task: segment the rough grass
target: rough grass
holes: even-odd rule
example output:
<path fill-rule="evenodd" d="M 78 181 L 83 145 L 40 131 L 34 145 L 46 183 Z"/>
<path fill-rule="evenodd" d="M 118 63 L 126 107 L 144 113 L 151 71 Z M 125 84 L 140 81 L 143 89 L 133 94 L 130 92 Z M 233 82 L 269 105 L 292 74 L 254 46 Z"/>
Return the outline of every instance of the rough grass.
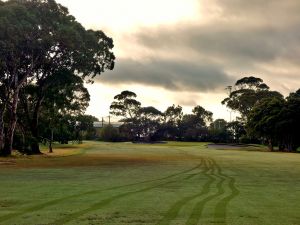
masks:
<path fill-rule="evenodd" d="M 171 142 L 167 144 L 145 144 L 88 142 L 82 145 L 56 146 L 54 154 L 46 154 L 42 156 L 24 157 L 0 158 L 0 224 L 15 224 L 19 225 L 42 224 L 65 224 L 142 225 L 198 225 L 202 224 L 241 225 L 300 225 L 299 209 L 300 201 L 300 154 L 260 152 L 256 151 L 222 150 L 208 149 L 205 143 L 183 143 Z"/>

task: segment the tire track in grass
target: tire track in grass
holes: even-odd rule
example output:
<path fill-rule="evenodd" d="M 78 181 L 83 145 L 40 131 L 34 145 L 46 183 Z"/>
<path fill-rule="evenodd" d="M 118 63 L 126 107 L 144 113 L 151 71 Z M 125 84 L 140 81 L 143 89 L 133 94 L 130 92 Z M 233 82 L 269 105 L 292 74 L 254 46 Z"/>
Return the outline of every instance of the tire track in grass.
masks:
<path fill-rule="evenodd" d="M 37 211 L 39 211 L 47 207 L 49 207 L 63 202 L 74 198 L 82 197 L 87 195 L 98 194 L 105 191 L 110 191 L 128 187 L 149 183 L 157 181 L 167 180 L 167 179 L 175 177 L 183 174 L 188 173 L 200 168 L 202 166 L 203 160 L 204 159 L 201 159 L 201 163 L 196 166 L 192 168 L 176 173 L 161 178 L 143 181 L 141 182 L 132 183 L 130 184 L 117 186 L 109 188 L 95 190 L 77 194 L 72 195 L 57 199 L 46 202 L 29 207 L 22 210 L 21 211 L 8 214 L 1 216 L 0 217 L 0 222 L 3 222 L 14 218 L 20 216 Z"/>
<path fill-rule="evenodd" d="M 188 180 L 200 174 L 196 173 L 194 174 L 192 174 L 185 178 L 184 179 L 184 180 Z"/>
<path fill-rule="evenodd" d="M 51 223 L 49 224 L 52 224 L 59 225 L 68 223 L 84 215 L 93 211 L 99 210 L 116 200 L 119 200 L 125 197 L 127 197 L 131 195 L 142 193 L 156 188 L 161 187 L 164 185 L 177 182 L 177 180 L 172 180 L 174 181 L 170 181 L 166 182 L 156 185 L 144 188 L 139 190 L 126 192 L 112 197 L 107 198 L 99 202 L 94 204 L 88 208 L 83 210 L 72 213 L 66 216 Z M 201 161 L 201 163 L 196 167 L 197 169 L 202 165 L 203 161 Z"/>
<path fill-rule="evenodd" d="M 218 174 L 214 174 L 215 170 L 216 169 L 218 173 L 218 167 L 216 167 L 216 162 L 211 159 L 209 161 L 211 165 L 213 171 L 212 175 L 215 177 L 219 178 L 219 180 L 216 186 L 218 192 L 212 195 L 210 195 L 196 203 L 196 204 L 191 213 L 186 223 L 186 225 L 197 225 L 199 222 L 202 216 L 203 211 L 207 203 L 216 198 L 224 194 L 225 192 L 223 185 L 226 179 Z M 210 190 L 209 190 L 204 194 L 208 194 Z"/>
<path fill-rule="evenodd" d="M 204 185 L 201 192 L 191 195 L 181 199 L 171 206 L 171 207 L 167 212 L 161 221 L 156 224 L 159 225 L 169 225 L 178 215 L 181 209 L 189 202 L 193 200 L 198 197 L 202 196 L 206 194 L 210 191 L 210 187 L 211 185 L 215 180 L 215 178 L 208 174 L 209 170 L 211 170 L 214 168 L 209 168 L 209 167 L 206 161 L 204 161 L 204 168 L 203 172 L 204 176 L 208 179 L 206 183 Z"/>
<path fill-rule="evenodd" d="M 240 191 L 236 188 L 235 184 L 236 180 L 232 177 L 224 174 L 223 175 L 221 167 L 213 160 L 212 160 L 216 167 L 219 175 L 224 177 L 228 179 L 229 180 L 229 184 L 228 185 L 231 191 L 231 194 L 225 197 L 218 202 L 215 208 L 214 215 L 215 223 L 226 225 L 227 223 L 227 209 L 229 202 L 239 195 Z"/>

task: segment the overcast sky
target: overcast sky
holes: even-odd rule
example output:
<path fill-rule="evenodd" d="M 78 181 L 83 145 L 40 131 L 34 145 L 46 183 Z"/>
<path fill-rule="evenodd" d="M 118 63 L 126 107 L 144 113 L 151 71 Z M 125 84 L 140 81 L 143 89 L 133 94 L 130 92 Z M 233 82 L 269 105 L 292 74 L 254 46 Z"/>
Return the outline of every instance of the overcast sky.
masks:
<path fill-rule="evenodd" d="M 72 15 L 87 28 L 100 29 L 114 39 L 115 45 L 114 51 L 117 57 L 115 70 L 100 75 L 93 86 L 89 86 L 92 99 L 87 113 L 100 117 L 108 115 L 110 105 L 114 96 L 123 90 L 135 91 L 144 106 L 152 105 L 162 110 L 173 104 L 181 104 L 188 113 L 191 108 L 198 104 L 213 112 L 215 118 L 229 118 L 229 112 L 220 104 L 227 94 L 225 88 L 244 76 L 256 76 L 261 78 L 273 89 L 279 90 L 285 95 L 300 88 L 300 0 L 292 0 L 174 0 L 87 0 L 83 1 L 65 0 L 58 0 L 58 2 L 68 7 Z"/>

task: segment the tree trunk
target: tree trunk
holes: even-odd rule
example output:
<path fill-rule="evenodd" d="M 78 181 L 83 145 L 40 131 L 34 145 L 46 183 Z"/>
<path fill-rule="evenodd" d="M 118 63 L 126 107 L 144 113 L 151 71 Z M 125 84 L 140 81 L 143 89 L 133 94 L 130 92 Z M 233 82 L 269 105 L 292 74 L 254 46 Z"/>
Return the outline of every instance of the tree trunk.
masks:
<path fill-rule="evenodd" d="M 52 142 L 53 144 L 53 127 L 51 130 L 51 135 L 49 143 L 49 153 L 53 153 Z"/>
<path fill-rule="evenodd" d="M 33 154 L 41 154 L 41 152 L 39 146 L 39 137 L 38 124 L 38 120 L 40 108 L 43 98 L 41 97 L 39 97 L 34 110 L 32 117 L 31 129 L 31 133 L 33 138 L 33 142 L 31 146 L 32 155 Z"/>
<path fill-rule="evenodd" d="M 6 111 L 7 101 L 5 101 L 2 106 L 1 108 L 0 115 L 0 155 L 4 155 L 4 156 L 6 155 L 4 151 L 5 141 L 4 123 L 4 116 Z"/>
<path fill-rule="evenodd" d="M 12 97 L 12 103 L 10 111 L 10 118 L 6 135 L 5 140 L 4 150 L 3 151 L 4 155 L 11 155 L 13 147 L 13 142 L 14 132 L 16 127 L 17 119 L 17 110 L 19 98 L 19 93 L 20 89 L 19 87 L 15 89 L 15 90 Z"/>
<path fill-rule="evenodd" d="M 39 146 L 39 139 L 37 129 L 33 129 L 35 130 L 32 130 L 32 133 L 31 131 L 33 139 L 31 145 L 31 154 L 41 154 L 41 152 Z"/>
<path fill-rule="evenodd" d="M 32 141 L 31 146 L 31 154 L 39 154 L 41 153 L 39 147 L 39 140 L 38 135 L 37 124 L 35 120 L 35 118 L 33 118 L 31 126 Z"/>
<path fill-rule="evenodd" d="M 3 115 L 4 113 L 3 110 L 0 114 L 0 155 L 2 150 L 3 150 L 5 141 L 4 136 L 4 120 Z"/>

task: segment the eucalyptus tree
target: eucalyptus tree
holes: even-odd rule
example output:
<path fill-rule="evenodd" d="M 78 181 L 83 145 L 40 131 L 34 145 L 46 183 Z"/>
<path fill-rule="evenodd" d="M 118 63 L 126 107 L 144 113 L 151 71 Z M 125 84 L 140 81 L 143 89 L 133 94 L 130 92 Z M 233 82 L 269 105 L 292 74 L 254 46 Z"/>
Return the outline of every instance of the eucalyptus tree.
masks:
<path fill-rule="evenodd" d="M 31 84 L 26 86 L 21 90 L 20 97 L 20 105 L 18 109 L 19 118 L 18 123 L 23 125 L 30 132 L 31 146 L 30 154 L 36 154 L 40 153 L 39 148 L 40 132 L 39 119 L 41 114 L 44 118 L 47 114 L 47 119 L 49 126 L 45 129 L 51 131 L 53 134 L 53 130 L 57 124 L 57 118 L 66 115 L 76 116 L 84 113 L 89 104 L 90 96 L 87 89 L 84 86 L 83 80 L 78 76 L 66 70 L 56 72 L 50 76 L 47 77 L 44 81 L 43 92 L 37 84 Z M 45 126 L 43 126 L 44 130 Z"/>
<path fill-rule="evenodd" d="M 289 95 L 286 99 L 282 98 L 275 98 L 265 99 L 254 107 L 250 114 L 248 123 L 247 124 L 247 132 L 259 138 L 267 140 L 270 150 L 273 150 L 273 148 L 276 144 L 279 146 L 279 150 L 296 151 L 300 144 L 299 138 L 300 116 L 300 89 L 298 91 Z"/>
<path fill-rule="evenodd" d="M 208 124 L 212 122 L 212 118 L 213 114 L 209 111 L 205 110 L 202 106 L 197 106 L 192 110 L 193 114 L 187 114 L 183 115 L 181 122 L 180 120 L 179 129 L 181 138 L 182 138 L 189 141 L 194 140 L 192 141 L 204 140 L 208 135 Z"/>
<path fill-rule="evenodd" d="M 13 136 L 17 120 L 17 112 L 19 95 L 21 88 L 31 83 L 35 83 L 40 87 L 39 91 L 43 92 L 44 88 L 44 83 L 47 78 L 58 71 L 65 69 L 79 75 L 84 79 L 91 82 L 93 78 L 106 70 L 113 69 L 115 57 L 111 50 L 114 42 L 101 31 L 86 30 L 74 17 L 69 14 L 68 9 L 57 3 L 53 0 L 10 0 L 5 2 L 1 1 L 0 8 L 0 84 L 1 95 L 0 122 L 0 148 L 2 154 L 7 155 L 11 153 L 13 140 Z M 4 142 L 4 116 L 7 111 L 9 113 L 7 130 Z"/>
<path fill-rule="evenodd" d="M 114 97 L 114 101 L 111 103 L 110 110 L 110 114 L 120 117 L 124 120 L 133 120 L 137 115 L 141 107 L 141 103 L 140 102 L 136 100 L 137 95 L 133 92 L 129 91 L 124 91 Z"/>
<path fill-rule="evenodd" d="M 182 119 L 183 115 L 183 111 L 182 107 L 178 105 L 178 106 L 173 105 L 169 107 L 168 107 L 164 113 L 163 114 L 163 120 L 160 129 L 161 136 L 162 136 L 168 139 L 173 139 L 174 141 L 179 134 L 179 126 L 180 122 Z"/>
<path fill-rule="evenodd" d="M 163 113 L 157 109 L 151 106 L 147 107 L 143 107 L 139 109 L 137 121 L 138 121 L 138 133 L 137 133 L 139 138 L 142 138 L 146 141 L 152 141 L 154 137 L 154 136 L 158 131 L 160 128 L 162 120 Z"/>
<path fill-rule="evenodd" d="M 282 113 L 281 111 L 285 108 L 285 100 L 282 98 L 273 98 L 269 99 L 265 99 L 256 105 L 249 115 L 249 119 L 247 123 L 247 130 L 249 135 L 264 139 L 268 142 L 269 150 L 273 151 L 275 143 L 277 142 L 280 134 L 278 127 L 278 125 L 282 119 L 281 117 Z"/>
<path fill-rule="evenodd" d="M 212 112 L 208 111 L 201 106 L 197 105 L 199 106 L 194 107 L 194 109 L 192 111 L 195 117 L 199 122 L 197 123 L 201 123 L 206 125 L 210 124 L 213 120 L 212 118 L 213 114 Z"/>
<path fill-rule="evenodd" d="M 250 76 L 252 77 L 245 77 L 239 80 L 235 83 L 234 90 L 230 93 L 229 97 L 224 99 L 221 103 L 225 105 L 229 108 L 240 113 L 242 117 L 242 121 L 246 122 L 248 118 L 249 114 L 255 105 L 257 103 L 261 101 L 266 98 L 277 97 L 282 97 L 281 93 L 274 91 L 270 91 L 269 86 L 264 83 L 262 79 Z"/>
<path fill-rule="evenodd" d="M 139 111 L 141 108 L 141 104 L 140 102 L 136 100 L 137 96 L 134 92 L 128 91 L 124 91 L 114 97 L 114 101 L 111 103 L 110 108 L 110 114 L 119 117 L 121 122 L 123 122 L 123 124 L 120 128 L 120 130 L 127 134 L 126 135 L 129 139 L 133 140 L 139 137 L 139 121 L 138 119 L 139 115 Z"/>
<path fill-rule="evenodd" d="M 296 151 L 299 146 L 300 148 L 300 134 L 299 130 L 300 124 L 300 89 L 299 89 L 295 92 L 290 94 L 286 99 L 285 107 L 283 109 L 280 116 L 281 120 L 278 125 L 278 129 L 280 129 L 280 140 L 281 148 L 283 148 L 288 151 Z"/>

